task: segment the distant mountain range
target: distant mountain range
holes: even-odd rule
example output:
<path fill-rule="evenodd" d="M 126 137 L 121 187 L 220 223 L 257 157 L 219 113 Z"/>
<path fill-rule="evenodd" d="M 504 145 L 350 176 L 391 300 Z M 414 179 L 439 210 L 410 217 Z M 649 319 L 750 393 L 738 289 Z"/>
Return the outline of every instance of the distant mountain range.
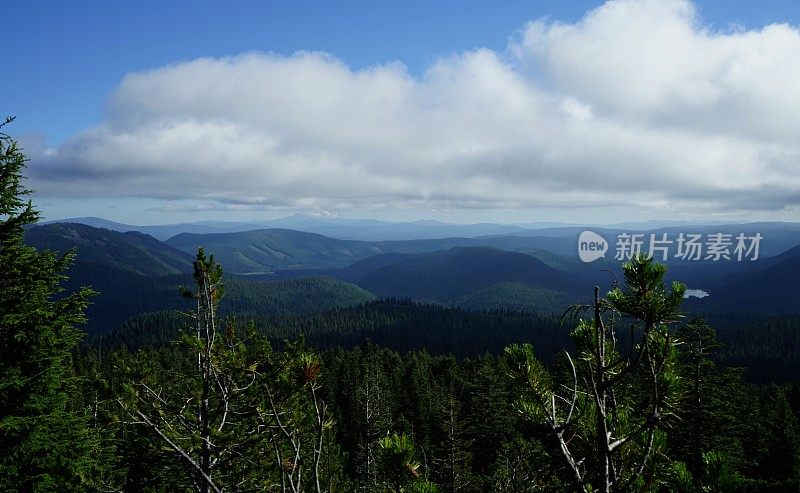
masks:
<path fill-rule="evenodd" d="M 120 232 L 137 231 L 150 235 L 160 240 L 165 240 L 181 233 L 203 234 L 243 232 L 259 229 L 289 229 L 320 234 L 339 239 L 362 240 L 366 241 L 399 240 L 453 237 L 451 236 L 469 237 L 523 233 L 537 227 L 535 222 L 524 226 L 486 223 L 474 224 L 450 224 L 432 220 L 421 220 L 410 222 L 393 222 L 370 219 L 349 219 L 322 217 L 304 214 L 298 214 L 291 216 L 273 220 L 242 222 L 207 221 L 169 225 L 141 226 L 120 223 L 96 217 L 71 218 L 48 223 L 78 223 Z M 557 223 L 540 223 L 538 227 L 550 227 L 560 225 Z"/>
<path fill-rule="evenodd" d="M 284 275 L 287 270 L 322 269 L 340 268 L 376 254 L 395 253 L 413 254 L 428 253 L 458 247 L 489 247 L 539 256 L 553 265 L 577 272 L 592 272 L 617 265 L 614 240 L 619 235 L 630 231 L 594 228 L 611 243 L 605 258 L 589 264 L 579 263 L 577 254 L 578 238 L 583 228 L 570 227 L 538 230 L 536 234 L 483 236 L 474 238 L 458 237 L 398 241 L 379 241 L 341 240 L 322 235 L 291 230 L 267 229 L 233 233 L 211 234 L 195 234 L 185 233 L 166 240 L 166 244 L 190 254 L 201 246 L 218 253 L 219 259 L 229 272 L 238 273 Z M 732 260 L 716 262 L 675 259 L 671 254 L 665 262 L 676 272 L 684 276 L 705 278 L 705 272 L 730 273 L 750 270 L 757 267 L 762 260 L 788 250 L 800 243 L 800 227 L 793 223 L 758 223 L 752 224 L 706 227 L 694 226 L 689 231 L 703 235 L 720 233 L 734 236 L 739 233 L 750 235 L 761 233 L 764 238 L 761 242 L 758 262 Z M 666 234 L 675 241 L 679 231 L 661 229 L 640 233 L 649 238 L 651 234 L 658 238 Z M 673 254 L 678 246 L 672 244 Z"/>
<path fill-rule="evenodd" d="M 240 221 L 204 221 L 163 225 L 131 225 L 94 217 L 83 217 L 63 219 L 43 223 L 79 223 L 121 232 L 138 231 L 163 240 L 182 233 L 204 234 L 241 232 L 259 229 L 289 229 L 320 234 L 339 239 L 375 241 L 446 238 L 451 237 L 469 237 L 536 234 L 540 230 L 596 229 L 635 231 L 647 231 L 659 229 L 694 226 L 708 227 L 733 223 L 705 221 L 680 221 L 658 220 L 626 222 L 607 225 L 577 224 L 544 221 L 509 224 L 486 223 L 468 224 L 455 224 L 427 219 L 405 222 L 370 219 L 350 219 L 314 214 L 296 214 L 274 220 Z"/>
<path fill-rule="evenodd" d="M 404 298 L 474 309 L 497 308 L 555 313 L 590 295 L 595 284 L 607 290 L 620 276 L 619 262 L 613 260 L 613 252 L 594 263 L 581 263 L 576 257 L 577 236 L 582 228 L 571 227 L 539 229 L 536 235 L 504 235 L 385 241 L 344 240 L 290 229 L 266 229 L 221 233 L 181 233 L 163 242 L 141 232 L 121 232 L 80 224 L 51 223 L 29 229 L 25 240 L 35 246 L 62 252 L 75 247 L 78 260 L 70 272 L 69 289 L 90 285 L 102 292 L 88 312 L 92 332 L 105 332 L 142 313 L 187 307 L 177 294 L 178 285 L 191 285 L 191 263 L 197 248 L 203 245 L 225 268 L 228 293 L 222 308 L 229 313 L 297 313 L 353 305 L 384 297 Z M 693 232 L 761 232 L 771 245 L 756 262 L 670 262 L 669 277 L 710 293 L 708 298 L 687 300 L 687 310 L 694 313 L 727 314 L 767 314 L 800 313 L 795 287 L 800 276 L 800 226 L 794 223 L 764 223 L 739 225 L 692 226 Z M 621 230 L 596 228 L 607 238 Z"/>
<path fill-rule="evenodd" d="M 307 214 L 297 214 L 274 220 L 243 222 L 207 221 L 169 225 L 141 226 L 125 224 L 94 217 L 76 218 L 53 222 L 64 223 L 78 223 L 119 232 L 138 231 L 163 241 L 184 234 L 249 233 L 258 230 L 273 230 L 280 229 L 319 234 L 330 239 L 372 242 L 383 242 L 417 240 L 429 240 L 428 244 L 417 244 L 418 251 L 434 251 L 442 247 L 469 246 L 489 246 L 516 251 L 537 250 L 549 251 L 562 256 L 575 257 L 578 236 L 582 231 L 591 230 L 604 236 L 611 244 L 609 255 L 613 257 L 615 240 L 620 233 L 640 233 L 648 239 L 651 233 L 660 237 L 666 233 L 674 240 L 680 233 L 712 234 L 717 233 L 736 235 L 740 233 L 752 234 L 760 233 L 764 236 L 760 251 L 761 257 L 774 256 L 800 243 L 800 223 L 783 222 L 731 223 L 676 221 L 646 221 L 621 223 L 603 226 L 542 222 L 511 224 L 480 223 L 476 224 L 450 224 L 432 220 L 421 220 L 410 222 L 393 222 L 370 219 L 348 219 Z M 409 244 L 402 247 L 384 245 L 378 248 L 382 251 L 408 251 Z M 285 267 L 279 263 L 274 267 Z"/>

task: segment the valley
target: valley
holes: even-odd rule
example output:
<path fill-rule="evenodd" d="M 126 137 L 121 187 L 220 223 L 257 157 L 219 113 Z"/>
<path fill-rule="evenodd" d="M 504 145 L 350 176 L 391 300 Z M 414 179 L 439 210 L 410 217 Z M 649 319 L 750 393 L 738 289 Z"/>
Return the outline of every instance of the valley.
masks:
<path fill-rule="evenodd" d="M 559 319 L 570 305 L 589 302 L 594 285 L 610 290 L 620 277 L 619 263 L 610 258 L 584 264 L 576 257 L 576 240 L 582 228 L 567 226 L 524 231 L 525 234 L 376 241 L 339 239 L 305 231 L 274 229 L 199 234 L 183 231 L 163 241 L 137 231 L 121 232 L 78 223 L 51 223 L 29 229 L 25 240 L 38 248 L 62 252 L 75 248 L 78 262 L 71 268 L 67 289 L 90 286 L 100 292 L 87 310 L 90 339 L 111 346 L 122 344 L 137 348 L 143 340 L 155 343 L 174 334 L 181 324 L 174 311 L 192 308 L 178 293 L 178 287 L 191 284 L 193 254 L 199 246 L 215 256 L 226 273 L 226 295 L 220 307 L 222 314 L 257 320 L 257 325 L 275 341 L 303 336 L 315 347 L 355 347 L 367 338 L 399 351 L 426 349 L 436 354 L 477 355 L 485 351 L 496 352 L 509 343 L 534 339 L 541 357 L 548 360 L 570 343 Z M 667 261 L 669 278 L 687 283 L 690 288 L 703 290 L 708 296 L 685 299 L 686 317 L 702 316 L 714 322 L 724 340 L 733 346 L 720 359 L 739 364 L 749 363 L 734 346 L 741 333 L 753 338 L 752 326 L 768 326 L 795 340 L 793 326 L 800 318 L 793 287 L 800 273 L 800 244 L 751 262 Z M 790 244 L 799 229 L 797 224 L 763 224 L 769 253 Z M 701 226 L 704 228 L 749 232 L 755 225 Z M 594 228 L 608 237 L 618 230 Z M 790 365 L 800 367 L 800 360 L 789 354 Z M 780 317 L 789 324 L 781 329 Z"/>

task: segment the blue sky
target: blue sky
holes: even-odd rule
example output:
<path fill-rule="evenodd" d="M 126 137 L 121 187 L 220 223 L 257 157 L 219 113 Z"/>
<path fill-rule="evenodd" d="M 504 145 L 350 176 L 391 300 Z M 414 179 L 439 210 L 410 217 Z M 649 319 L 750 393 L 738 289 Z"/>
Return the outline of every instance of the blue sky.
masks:
<path fill-rule="evenodd" d="M 129 90 L 123 83 L 127 75 L 156 70 L 154 79 L 199 58 L 222 60 L 252 51 L 268 57 L 226 65 L 225 71 L 249 63 L 278 67 L 269 60 L 289 64 L 297 51 L 323 52 L 356 76 L 398 61 L 404 68 L 388 75 L 420 86 L 434 78 L 432 69 L 482 50 L 498 60 L 476 57 L 474 63 L 509 67 L 549 98 L 560 97 L 569 110 L 599 118 L 612 95 L 592 93 L 569 78 L 577 75 L 536 51 L 547 42 L 548 58 L 558 54 L 554 39 L 562 24 L 598 37 L 577 47 L 606 42 L 601 27 L 593 31 L 581 20 L 594 9 L 604 10 L 596 16 L 613 27 L 613 6 L 584 1 L 492 2 L 276 2 L 14 2 L 3 5 L 6 68 L 0 82 L 4 113 L 19 117 L 11 129 L 31 150 L 31 184 L 38 189 L 37 202 L 49 218 L 89 214 L 138 223 L 163 223 L 208 218 L 237 220 L 279 216 L 302 210 L 329 209 L 346 216 L 401 218 L 432 217 L 455 221 L 494 220 L 498 221 L 606 219 L 612 221 L 662 216 L 700 218 L 710 216 L 793 219 L 799 190 L 788 186 L 778 194 L 782 203 L 770 203 L 760 194 L 771 182 L 756 183 L 752 191 L 735 180 L 747 180 L 745 171 L 730 174 L 731 181 L 665 195 L 623 180 L 619 193 L 563 204 L 555 196 L 536 201 L 515 190 L 511 201 L 501 196 L 505 180 L 492 181 L 494 169 L 511 167 L 525 177 L 525 170 L 480 154 L 467 170 L 443 164 L 443 173 L 472 174 L 459 188 L 449 189 L 433 175 L 399 174 L 391 184 L 369 179 L 364 186 L 386 191 L 354 199 L 350 187 L 302 187 L 275 200 L 253 193 L 236 193 L 236 183 L 219 195 L 199 186 L 195 194 L 161 190 L 148 194 L 143 161 L 125 165 L 137 171 L 115 175 L 116 183 L 131 183 L 111 190 L 99 177 L 109 174 L 80 161 L 92 157 L 75 151 L 109 138 L 107 134 L 85 137 L 86 132 L 103 126 L 131 138 L 179 115 L 195 123 L 223 121 L 253 130 L 255 123 L 231 114 L 160 114 L 146 123 L 131 123 L 151 94 L 141 92 L 165 87 L 152 81 Z M 332 170 L 308 164 L 315 172 L 286 178 L 284 192 L 303 180 L 324 182 L 338 170 L 355 167 L 380 178 L 387 166 L 401 166 L 385 156 L 395 143 L 379 146 L 381 136 L 364 135 L 374 153 L 362 155 L 339 142 L 350 137 L 329 135 L 297 143 L 312 130 L 297 131 L 287 120 L 259 122 L 258 138 L 294 143 L 290 153 L 272 156 L 289 166 L 286 156 L 313 155 L 334 162 Z M 690 3 L 693 24 L 703 39 L 762 32 L 764 26 L 786 24 L 792 32 L 800 22 L 800 5 L 796 2 L 719 1 Z M 762 147 L 747 149 L 720 148 L 717 153 L 763 155 L 768 147 L 775 155 L 770 162 L 741 163 L 742 169 L 780 169 L 793 166 L 796 149 L 780 142 L 767 125 L 743 130 Z M 521 46 L 529 22 L 540 19 L 549 37 L 536 40 L 535 57 L 510 53 Z M 452 90 L 434 94 L 429 86 L 410 100 L 427 108 L 401 118 L 426 118 Z M 697 109 L 687 108 L 684 115 L 666 115 L 664 135 L 688 129 L 681 120 Z M 593 194 L 565 189 L 565 184 L 550 178 L 530 183 L 548 193 L 561 190 L 584 196 Z M 531 150 L 519 145 L 528 163 L 559 155 L 559 149 Z M 475 146 L 490 148 L 508 142 L 506 130 L 497 130 L 498 138 Z M 638 4 L 629 16 L 636 23 L 653 18 Z M 428 159 L 452 142 L 445 133 L 432 146 Z M 736 191 L 753 199 L 745 208 L 732 207 Z M 748 59 L 745 40 L 726 56 Z M 629 115 L 608 114 L 615 125 L 630 125 Z M 318 74 L 295 66 L 294 81 Z M 653 115 L 664 116 L 660 108 L 643 117 L 651 133 Z M 375 115 L 344 116 L 343 121 L 364 122 Z M 128 156 L 103 154 L 103 162 L 125 161 Z M 467 109 L 456 101 L 450 110 L 455 118 Z M 575 167 L 567 160 L 557 164 L 568 176 Z M 686 141 L 694 142 L 704 130 L 693 129 Z M 461 60 L 445 68 L 456 71 L 468 62 Z M 643 210 L 640 204 L 651 202 L 663 205 Z M 494 195 L 476 192 L 478 188 L 495 190 Z M 300 106 L 289 115 L 303 117 Z M 154 184 L 166 179 L 154 172 Z M 714 163 L 702 164 L 713 175 Z M 709 75 L 710 85 L 723 84 Z M 787 94 L 793 107 L 796 94 Z M 135 104 L 120 100 L 130 95 Z M 375 77 L 375 86 L 386 78 Z M 691 205 L 674 206 L 677 200 Z"/>
<path fill-rule="evenodd" d="M 105 99 L 125 74 L 198 57 L 223 57 L 255 50 L 289 55 L 302 50 L 330 52 L 356 69 L 397 59 L 407 65 L 412 73 L 418 73 L 443 54 L 480 47 L 504 50 L 508 37 L 526 21 L 543 16 L 573 21 L 598 2 L 576 1 L 508 2 L 500 9 L 492 2 L 443 2 L 419 1 L 397 2 L 355 1 L 349 2 L 305 1 L 289 2 L 241 1 L 226 5 L 221 2 L 186 1 L 154 2 L 119 2 L 97 1 L 66 2 L 16 1 L 14 22 L 4 27 L 7 39 L 13 40 L 8 58 L 23 62 L 0 80 L 1 93 L 14 96 L 8 110 L 19 116 L 17 131 L 45 133 L 54 144 L 101 119 Z"/>
<path fill-rule="evenodd" d="M 3 94 L 11 95 L 9 111 L 20 116 L 17 131 L 45 132 L 55 143 L 100 120 L 105 99 L 125 74 L 197 57 L 222 57 L 254 50 L 290 54 L 302 50 L 330 52 L 355 68 L 401 59 L 416 74 L 442 54 L 477 47 L 504 48 L 508 36 L 528 19 L 549 15 L 559 18 L 575 19 L 596 2 L 544 2 L 536 6 L 529 2 L 511 2 L 501 10 L 485 2 L 447 2 L 301 2 L 244 1 L 225 6 L 220 2 L 113 2 L 103 1 L 57 2 L 25 1 L 14 4 L 14 22 L 4 27 L 6 39 L 13 40 L 8 59 L 22 61 L 0 81 Z"/>

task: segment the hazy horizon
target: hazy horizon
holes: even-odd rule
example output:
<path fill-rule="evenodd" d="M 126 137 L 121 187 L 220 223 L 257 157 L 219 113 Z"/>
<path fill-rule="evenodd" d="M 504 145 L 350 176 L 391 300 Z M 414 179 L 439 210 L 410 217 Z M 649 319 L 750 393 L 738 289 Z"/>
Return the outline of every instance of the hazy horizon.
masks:
<path fill-rule="evenodd" d="M 156 223 L 129 223 L 98 216 L 68 216 L 57 218 L 42 218 L 41 223 L 66 222 L 78 220 L 94 220 L 107 221 L 124 225 L 148 227 L 153 226 L 173 226 L 185 224 L 244 224 L 261 225 L 283 220 L 302 218 L 317 220 L 322 224 L 337 225 L 357 224 L 361 222 L 377 221 L 385 225 L 396 224 L 401 225 L 419 223 L 432 223 L 453 226 L 464 226 L 487 225 L 526 227 L 530 229 L 569 227 L 610 227 L 624 225 L 655 225 L 654 228 L 671 225 L 719 225 L 761 223 L 777 223 L 796 224 L 800 225 L 800 221 L 785 220 L 761 221 L 736 220 L 688 219 L 650 219 L 608 222 L 531 221 L 514 222 L 494 221 L 465 222 L 445 221 L 431 217 L 421 217 L 413 219 L 384 219 L 373 217 L 357 217 L 321 214 L 313 212 L 296 212 L 268 218 L 260 217 L 254 217 L 237 220 L 225 219 L 205 219 L 196 217 L 191 220 Z"/>

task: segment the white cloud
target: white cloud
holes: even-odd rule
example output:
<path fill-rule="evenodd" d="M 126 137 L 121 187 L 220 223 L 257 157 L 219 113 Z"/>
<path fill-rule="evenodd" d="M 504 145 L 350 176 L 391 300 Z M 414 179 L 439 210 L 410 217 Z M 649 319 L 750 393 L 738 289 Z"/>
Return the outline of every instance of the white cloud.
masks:
<path fill-rule="evenodd" d="M 32 154 L 32 185 L 45 196 L 107 196 L 205 200 L 232 205 L 334 210 L 394 208 L 428 209 L 623 206 L 690 211 L 776 210 L 800 204 L 800 84 L 800 30 L 790 25 L 772 25 L 756 30 L 714 31 L 702 24 L 692 3 L 676 0 L 620 1 L 606 3 L 573 25 L 539 20 L 529 24 L 511 41 L 507 54 L 479 49 L 436 61 L 421 77 L 412 77 L 399 62 L 357 70 L 324 53 L 299 53 L 289 58 L 255 52 L 224 59 L 198 59 L 126 76 L 112 96 L 107 120 L 56 148 Z"/>

